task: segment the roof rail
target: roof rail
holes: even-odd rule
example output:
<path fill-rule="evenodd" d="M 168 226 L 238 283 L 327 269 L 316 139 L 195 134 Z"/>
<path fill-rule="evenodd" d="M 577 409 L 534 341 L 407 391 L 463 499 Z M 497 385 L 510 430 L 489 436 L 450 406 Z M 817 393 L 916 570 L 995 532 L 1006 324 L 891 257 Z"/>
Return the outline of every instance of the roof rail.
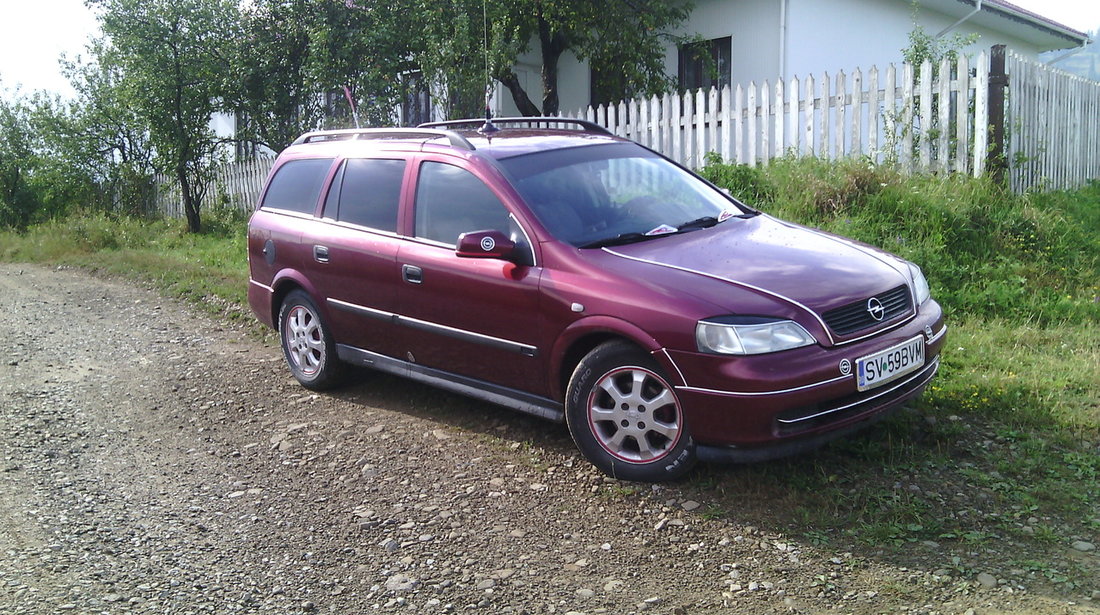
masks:
<path fill-rule="evenodd" d="M 339 140 L 406 139 L 419 137 L 426 138 L 446 137 L 452 146 L 472 151 L 476 149 L 471 142 L 460 135 L 450 130 L 423 128 L 375 128 L 373 129 L 353 129 L 318 131 L 305 133 L 296 139 L 291 145 L 307 143 Z"/>
<path fill-rule="evenodd" d="M 508 125 L 570 124 L 578 126 L 588 132 L 609 136 L 615 135 L 604 127 L 587 120 L 563 117 L 534 116 L 532 117 L 518 117 L 496 118 L 491 119 L 492 124 L 499 126 Z M 459 126 L 481 126 L 487 121 L 483 118 L 456 120 L 419 124 L 418 128 L 449 128 Z"/>

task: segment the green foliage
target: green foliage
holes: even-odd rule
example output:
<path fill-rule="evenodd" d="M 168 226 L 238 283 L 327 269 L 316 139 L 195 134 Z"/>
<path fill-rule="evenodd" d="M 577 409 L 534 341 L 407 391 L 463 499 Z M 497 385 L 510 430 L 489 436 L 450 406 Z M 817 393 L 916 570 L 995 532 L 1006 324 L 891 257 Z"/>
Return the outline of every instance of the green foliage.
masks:
<path fill-rule="evenodd" d="M 96 59 L 100 65 L 118 70 L 122 76 L 121 95 L 147 129 L 157 169 L 171 174 L 179 184 L 189 229 L 196 233 L 201 227 L 200 212 L 211 167 L 220 141 L 209 127 L 210 118 L 220 107 L 230 84 L 229 58 L 225 46 L 236 37 L 236 4 L 228 0 L 99 0 L 102 9 L 100 23 L 109 43 L 97 48 Z"/>
<path fill-rule="evenodd" d="M 955 32 L 945 37 L 938 37 L 928 34 L 918 22 L 919 5 L 915 0 L 912 4 L 912 14 L 913 28 L 908 35 L 909 45 L 901 50 L 905 62 L 915 67 L 919 67 L 925 60 L 931 62 L 934 73 L 938 74 L 939 65 L 945 58 L 953 67 L 957 61 L 960 51 L 976 43 L 980 37 L 977 33 L 963 34 L 959 32 Z"/>
<path fill-rule="evenodd" d="M 391 123 L 393 107 L 399 103 L 406 91 L 403 76 L 416 69 L 413 57 L 420 40 L 422 24 L 412 9 L 411 0 L 398 0 L 383 5 L 362 0 L 310 0 L 296 3 L 308 13 L 298 17 L 308 25 L 310 59 L 306 67 L 306 74 L 311 79 L 314 94 L 330 93 L 343 98 L 343 87 L 348 86 L 360 108 L 360 120 L 367 125 L 381 125 Z M 338 122 L 350 127 L 350 116 L 339 113 L 349 108 L 341 101 L 332 107 Z"/>
<path fill-rule="evenodd" d="M 714 152 L 708 152 L 705 159 L 705 166 L 699 170 L 700 174 L 709 181 L 729 191 L 732 196 L 747 204 L 769 202 L 774 194 L 774 188 L 769 184 L 763 168 L 747 165 L 723 164 L 720 156 Z"/>
<path fill-rule="evenodd" d="M 91 60 L 84 62 L 70 62 L 65 65 L 66 73 L 78 95 L 70 106 L 71 120 L 59 125 L 56 136 L 59 151 L 64 152 L 68 164 L 84 169 L 88 175 L 95 178 L 110 198 L 110 204 L 104 207 L 134 214 L 144 213 L 149 199 L 147 177 L 152 174 L 152 149 L 147 128 L 130 102 L 120 65 L 97 60 L 109 56 L 109 50 L 102 41 L 95 41 L 89 48 Z"/>
<path fill-rule="evenodd" d="M 168 295 L 187 299 L 205 308 L 237 318 L 247 316 L 246 295 L 247 283 L 246 234 L 243 214 L 226 210 L 210 210 L 201 233 L 192 233 L 178 220 L 153 220 L 101 212 L 79 212 L 34 226 L 22 233 L 0 230 L 0 262 L 39 262 L 80 266 L 96 271 L 138 279 L 164 291 Z"/>
<path fill-rule="evenodd" d="M 25 105 L 18 101 L 11 103 L 0 99 L 0 225 L 10 227 L 23 228 L 34 220 L 39 208 L 39 200 L 29 184 L 29 177 L 35 162 L 32 132 L 27 117 L 28 111 Z"/>
<path fill-rule="evenodd" d="M 309 66 L 314 57 L 311 42 L 311 26 L 314 14 L 312 3 L 302 1 L 261 0 L 240 5 L 240 22 L 241 36 L 230 45 L 231 65 L 240 87 L 228 92 L 228 102 L 239 114 L 243 124 L 238 126 L 239 136 L 277 151 L 283 149 L 299 135 L 318 126 L 323 116 L 324 107 L 314 80 L 309 75 Z"/>
<path fill-rule="evenodd" d="M 560 57 L 566 51 L 619 77 L 613 85 L 622 90 L 619 94 L 649 95 L 667 91 L 671 85 L 664 69 L 664 44 L 670 40 L 680 40 L 669 32 L 687 18 L 694 4 L 684 0 L 611 0 L 606 2 L 588 3 L 565 0 L 511 0 L 497 4 L 489 16 L 494 31 L 490 49 L 494 50 L 493 77 L 506 86 L 522 113 L 552 115 L 559 111 L 557 68 Z M 532 41 L 537 44 L 536 52 L 540 55 L 543 92 L 541 107 L 533 104 L 512 70 L 520 53 L 527 52 Z M 470 17 L 480 20 L 480 14 Z"/>
<path fill-rule="evenodd" d="M 103 188 L 95 169 L 70 137 L 77 131 L 79 109 L 39 93 L 28 98 L 20 96 L 0 101 L 0 227 L 22 229 L 32 224 L 63 215 L 75 206 L 104 207 L 109 201 L 109 195 Z"/>

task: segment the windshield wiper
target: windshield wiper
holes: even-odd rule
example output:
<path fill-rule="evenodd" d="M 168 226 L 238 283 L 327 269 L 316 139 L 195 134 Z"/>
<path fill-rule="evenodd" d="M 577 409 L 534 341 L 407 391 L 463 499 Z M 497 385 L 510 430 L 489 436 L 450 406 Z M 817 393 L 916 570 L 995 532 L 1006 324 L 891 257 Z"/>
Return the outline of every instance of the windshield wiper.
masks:
<path fill-rule="evenodd" d="M 607 246 L 621 245 L 638 242 L 662 236 L 663 235 L 648 235 L 636 232 L 629 232 L 620 234 L 610 237 L 597 240 L 577 246 L 582 249 L 608 247 Z"/>
<path fill-rule="evenodd" d="M 693 230 L 707 228 L 714 226 L 719 222 L 718 218 L 714 216 L 705 216 L 686 222 L 678 226 L 677 230 L 681 232 L 689 230 Z"/>

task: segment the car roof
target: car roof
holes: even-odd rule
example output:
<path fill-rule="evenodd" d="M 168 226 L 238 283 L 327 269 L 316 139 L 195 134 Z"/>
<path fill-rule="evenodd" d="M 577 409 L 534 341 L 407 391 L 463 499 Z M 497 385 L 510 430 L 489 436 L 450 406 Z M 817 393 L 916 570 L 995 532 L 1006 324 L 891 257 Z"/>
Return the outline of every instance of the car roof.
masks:
<path fill-rule="evenodd" d="M 503 128 L 491 136 L 485 136 L 473 131 L 463 131 L 459 133 L 465 137 L 475 146 L 477 151 L 498 160 L 537 152 L 628 141 L 612 135 L 596 134 L 574 130 Z"/>
<path fill-rule="evenodd" d="M 601 144 L 630 142 L 591 122 L 566 118 L 503 118 L 486 125 L 486 120 L 464 120 L 424 124 L 415 128 L 379 128 L 321 131 L 307 133 L 296 139 L 285 154 L 304 154 L 309 152 L 327 155 L 345 155 L 354 151 L 401 150 L 424 150 L 432 146 L 472 152 L 500 160 L 516 156 L 546 151 Z"/>

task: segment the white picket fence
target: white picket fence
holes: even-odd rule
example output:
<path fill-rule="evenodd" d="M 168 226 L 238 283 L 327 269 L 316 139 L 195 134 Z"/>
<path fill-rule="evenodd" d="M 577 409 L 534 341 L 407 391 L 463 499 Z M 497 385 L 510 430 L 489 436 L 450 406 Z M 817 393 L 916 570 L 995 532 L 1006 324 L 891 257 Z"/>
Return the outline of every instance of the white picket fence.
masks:
<path fill-rule="evenodd" d="M 1034 189 L 1056 189 L 1080 187 L 1090 180 L 1100 178 L 1100 83 L 1043 65 L 1011 52 L 1006 57 L 1009 90 L 1008 95 L 1007 155 L 1010 166 L 1009 184 L 1018 193 Z"/>
<path fill-rule="evenodd" d="M 208 186 L 202 207 L 222 206 L 249 212 L 254 208 L 263 186 L 264 181 L 274 162 L 274 157 L 257 157 L 256 158 L 218 165 L 214 170 L 212 183 Z M 168 217 L 184 218 L 183 205 L 178 183 L 173 176 L 158 173 L 155 177 L 156 191 L 156 210 Z"/>
<path fill-rule="evenodd" d="M 900 69 L 891 64 L 882 73 L 875 66 L 865 73 L 861 69 L 845 72 L 742 85 L 634 100 L 580 110 L 568 116 L 593 121 L 622 136 L 638 141 L 689 167 L 701 167 L 708 152 L 718 153 L 724 161 L 750 165 L 765 165 L 775 157 L 790 155 L 836 159 L 861 155 L 879 163 L 894 162 L 913 172 L 939 172 L 984 173 L 987 156 L 988 122 L 986 100 L 988 89 L 988 53 L 982 52 L 972 64 L 964 57 L 953 67 L 946 60 L 935 69 L 928 61 L 916 68 L 905 63 Z"/>
<path fill-rule="evenodd" d="M 1002 161 L 996 151 L 997 117 L 990 116 L 991 52 L 983 52 L 973 59 L 961 57 L 957 63 L 888 66 L 886 70 L 852 71 L 714 89 L 633 100 L 579 110 L 563 116 L 586 119 L 658 151 L 693 169 L 702 166 L 709 151 L 718 154 L 724 161 L 760 166 L 779 156 L 815 156 L 828 159 L 863 157 L 878 164 L 891 163 L 910 173 L 962 173 L 980 176 Z M 1017 192 L 1038 189 L 1072 189 L 1100 176 L 1100 85 L 1007 52 L 1005 65 L 1008 87 L 1001 131 L 1005 134 L 1004 155 L 1008 184 Z M 220 166 L 203 206 L 222 203 L 248 212 L 254 206 L 273 159 L 259 158 Z M 183 217 L 182 204 L 173 179 L 157 175 L 157 209 L 168 216 Z"/>

